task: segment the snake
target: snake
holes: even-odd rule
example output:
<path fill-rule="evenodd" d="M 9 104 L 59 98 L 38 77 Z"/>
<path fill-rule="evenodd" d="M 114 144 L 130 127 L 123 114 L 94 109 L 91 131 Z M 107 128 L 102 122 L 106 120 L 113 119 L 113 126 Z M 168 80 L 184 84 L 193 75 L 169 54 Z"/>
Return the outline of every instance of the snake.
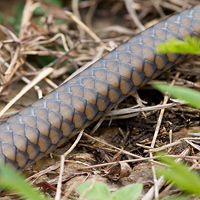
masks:
<path fill-rule="evenodd" d="M 156 48 L 162 43 L 174 39 L 178 39 L 182 40 L 188 36 L 200 38 L 200 5 L 196 6 L 173 15 L 156 24 L 136 35 L 107 54 L 76 75 L 70 80 L 64 83 L 48 94 L 34 103 L 9 118 L 0 125 L 0 163 L 14 167 L 17 170 L 22 171 L 61 145 L 68 142 L 69 140 L 94 122 L 98 120 L 107 112 L 147 83 L 175 65 L 185 60 L 187 56 L 177 53 L 160 54 L 156 53 Z"/>

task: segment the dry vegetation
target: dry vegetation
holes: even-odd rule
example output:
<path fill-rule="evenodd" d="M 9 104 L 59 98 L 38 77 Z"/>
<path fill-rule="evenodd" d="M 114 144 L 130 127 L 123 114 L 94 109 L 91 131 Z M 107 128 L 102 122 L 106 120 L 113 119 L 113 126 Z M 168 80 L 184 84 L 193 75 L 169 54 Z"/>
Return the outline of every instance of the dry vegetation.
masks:
<path fill-rule="evenodd" d="M 75 0 L 65 4 L 61 7 L 42 1 L 27 0 L 24 4 L 22 16 L 19 29 L 4 19 L 0 26 L 0 94 L 1 98 L 0 105 L 0 116 L 2 121 L 54 89 L 66 79 L 70 79 L 72 72 L 78 71 L 81 66 L 86 67 L 93 62 L 135 34 L 156 23 L 168 15 L 185 9 L 200 3 L 200 0 L 162 0 L 132 0 L 102 1 L 84 0 L 79 2 Z M 80 141 L 72 141 L 38 162 L 32 167 L 25 171 L 28 180 L 35 184 L 43 185 L 49 195 L 55 198 L 55 190 L 58 183 L 62 190 L 62 195 L 66 198 L 75 195 L 74 190 L 76 185 L 88 179 L 104 182 L 114 191 L 118 188 L 131 183 L 140 182 L 144 184 L 143 199 L 147 200 L 152 199 L 159 194 L 159 198 L 172 194 L 176 194 L 180 192 L 164 182 L 163 178 L 156 177 L 154 166 L 160 163 L 154 159 L 154 152 L 163 150 L 174 157 L 184 160 L 195 169 L 199 170 L 199 161 L 197 156 L 200 149 L 199 142 L 200 122 L 199 110 L 183 105 L 179 102 L 172 100 L 151 88 L 148 84 L 139 92 L 140 100 L 138 96 L 129 98 L 120 104 L 117 109 L 106 114 L 103 119 L 84 131 L 79 137 L 83 136 Z M 175 84 L 198 89 L 200 77 L 199 60 L 195 58 L 177 67 L 159 78 L 161 82 L 171 82 Z M 2 198 L 18 199 L 19 198 L 4 192 Z M 5 12 L 8 7 L 3 7 L 2 16 L 11 15 Z M 16 6 L 19 2 L 14 0 L 12 5 Z M 63 158 L 60 162 L 60 155 L 64 154 Z M 2 0 L 1 4 L 6 3 Z"/>

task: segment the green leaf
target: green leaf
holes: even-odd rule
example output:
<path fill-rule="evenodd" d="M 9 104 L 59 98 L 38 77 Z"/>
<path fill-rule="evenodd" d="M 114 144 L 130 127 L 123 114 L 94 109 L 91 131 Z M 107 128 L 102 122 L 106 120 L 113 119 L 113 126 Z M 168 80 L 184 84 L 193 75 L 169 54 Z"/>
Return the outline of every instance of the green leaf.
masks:
<path fill-rule="evenodd" d="M 45 1 L 56 5 L 62 7 L 63 5 L 63 0 L 45 0 Z"/>
<path fill-rule="evenodd" d="M 55 60 L 56 58 L 52 56 L 39 56 L 41 57 L 36 57 L 36 59 L 42 68 L 43 67 L 44 67 Z"/>
<path fill-rule="evenodd" d="M 18 2 L 14 8 L 15 9 L 14 13 L 15 11 L 14 17 L 8 17 L 4 19 L 9 22 L 15 29 L 19 34 L 20 28 L 20 27 L 22 16 L 23 11 L 24 7 L 24 4 L 19 3 Z"/>
<path fill-rule="evenodd" d="M 38 7 L 34 10 L 34 14 L 37 16 L 42 16 L 46 14 L 46 12 L 42 7 Z"/>
<path fill-rule="evenodd" d="M 94 200 L 109 200 L 111 199 L 110 195 L 111 196 L 109 189 L 105 184 L 98 182 L 93 183 L 89 181 L 82 183 L 81 184 L 76 187 L 78 188 L 76 188 L 80 195 L 84 195 L 87 199 Z"/>
<path fill-rule="evenodd" d="M 112 197 L 112 200 L 136 200 L 141 194 L 143 187 L 144 186 L 140 183 L 136 183 L 134 184 L 128 185 L 115 192 Z"/>
<path fill-rule="evenodd" d="M 46 12 L 42 7 L 38 7 L 34 10 L 34 14 L 37 16 L 42 16 L 46 14 Z M 60 7 L 64 6 L 63 1 L 64 0 L 43 0 L 45 1 L 56 5 Z"/>
<path fill-rule="evenodd" d="M 26 182 L 25 183 L 25 179 L 20 174 L 9 167 L 4 165 L 0 165 L 0 186 L 8 190 L 11 190 L 20 194 L 21 196 L 22 197 L 31 200 L 47 200 L 47 198 L 43 196 Z"/>
<path fill-rule="evenodd" d="M 157 173 L 164 176 L 164 177 L 175 185 L 187 192 L 193 194 L 200 195 L 200 176 L 194 171 L 189 171 L 189 169 L 182 163 L 176 163 L 172 158 L 164 156 L 164 154 L 158 154 L 159 156 L 158 160 L 159 160 L 171 166 L 170 167 L 170 168 L 166 170 L 166 168 L 159 168 L 157 169 Z"/>
<path fill-rule="evenodd" d="M 161 54 L 172 53 L 196 54 L 200 54 L 200 40 L 194 37 L 186 37 L 185 40 L 179 40 L 173 39 L 169 41 L 163 43 L 158 46 L 156 52 Z"/>
<path fill-rule="evenodd" d="M 171 86 L 167 84 L 162 84 L 155 83 L 151 84 L 157 89 L 163 92 L 165 92 L 169 93 L 172 97 L 177 98 L 179 98 L 183 100 L 188 104 L 194 107 L 199 109 L 200 107 L 200 102 L 199 104 L 200 96 L 200 92 L 193 90 L 189 88 L 185 88 L 177 86 Z"/>

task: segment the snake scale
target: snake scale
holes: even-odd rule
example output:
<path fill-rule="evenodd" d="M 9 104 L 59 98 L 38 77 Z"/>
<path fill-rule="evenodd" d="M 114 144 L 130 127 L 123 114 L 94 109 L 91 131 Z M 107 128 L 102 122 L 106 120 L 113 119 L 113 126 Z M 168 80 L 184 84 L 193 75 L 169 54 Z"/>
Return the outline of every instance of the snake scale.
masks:
<path fill-rule="evenodd" d="M 160 55 L 155 53 L 156 47 L 161 43 L 174 38 L 178 39 L 182 39 L 188 36 L 193 36 L 200 37 L 200 5 L 192 8 L 172 16 L 164 20 L 133 37 L 100 59 L 76 76 L 33 104 L 11 117 L 0 125 L 0 162 L 12 166 L 16 169 L 21 171 L 57 147 L 66 142 L 72 137 L 85 128 L 102 117 L 104 113 L 110 110 L 117 104 L 122 101 L 132 93 L 137 90 L 148 82 L 176 64 L 184 60 L 186 56 L 178 54 L 172 54 Z"/>

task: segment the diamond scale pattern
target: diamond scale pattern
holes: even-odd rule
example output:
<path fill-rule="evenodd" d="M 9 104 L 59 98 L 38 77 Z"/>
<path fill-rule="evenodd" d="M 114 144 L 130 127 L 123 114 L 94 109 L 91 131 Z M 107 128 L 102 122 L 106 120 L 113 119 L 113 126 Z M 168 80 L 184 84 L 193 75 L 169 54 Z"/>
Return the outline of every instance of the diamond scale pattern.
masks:
<path fill-rule="evenodd" d="M 200 37 L 200 5 L 193 8 L 172 16 L 140 33 L 115 49 L 93 64 L 88 68 L 46 96 L 27 108 L 12 117 L 0 125 L 0 161 L 14 167 L 19 170 L 23 170 L 26 167 L 42 157 L 58 146 L 66 142 L 81 130 L 100 118 L 107 111 L 111 109 L 118 103 L 147 82 L 155 78 L 161 73 L 186 58 L 178 54 L 159 55 L 155 53 L 155 49 L 160 43 L 173 38 L 183 39 L 187 36 L 193 36 Z"/>

